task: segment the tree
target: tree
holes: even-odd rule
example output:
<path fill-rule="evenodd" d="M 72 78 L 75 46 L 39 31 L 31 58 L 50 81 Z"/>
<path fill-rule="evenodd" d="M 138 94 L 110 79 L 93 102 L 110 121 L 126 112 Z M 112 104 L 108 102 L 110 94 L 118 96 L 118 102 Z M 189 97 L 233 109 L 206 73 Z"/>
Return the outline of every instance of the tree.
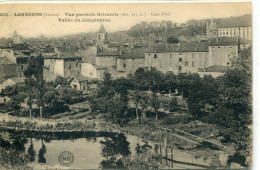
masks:
<path fill-rule="evenodd" d="M 151 102 L 151 106 L 152 106 L 155 112 L 156 116 L 156 122 L 158 119 L 158 111 L 160 107 L 160 102 L 158 97 L 156 93 L 153 93 L 152 96 Z"/>
<path fill-rule="evenodd" d="M 178 110 L 179 108 L 178 101 L 177 103 L 177 99 L 175 96 L 169 103 L 169 110 L 170 112 L 174 112 Z"/>
<path fill-rule="evenodd" d="M 35 79 L 30 77 L 30 78 L 25 79 L 26 90 L 27 98 L 27 104 L 29 108 L 29 114 L 31 118 L 32 116 L 32 107 L 35 97 L 35 93 L 37 89 L 35 89 L 36 87 L 36 83 Z"/>
<path fill-rule="evenodd" d="M 170 44 L 178 43 L 178 41 L 179 43 L 178 38 L 171 36 L 167 38 L 167 42 Z"/>
<path fill-rule="evenodd" d="M 142 98 L 141 93 L 139 90 L 134 90 L 131 96 L 132 96 L 132 101 L 133 101 L 135 105 L 136 115 L 137 122 L 139 123 L 139 119 L 138 110 L 139 105 Z"/>
<path fill-rule="evenodd" d="M 38 106 L 40 110 L 40 118 L 42 118 L 44 103 L 43 97 L 46 89 L 45 83 L 45 79 L 44 81 L 42 76 L 38 78 L 37 77 L 37 82 L 36 89 L 37 87 L 36 98 L 36 103 Z"/>

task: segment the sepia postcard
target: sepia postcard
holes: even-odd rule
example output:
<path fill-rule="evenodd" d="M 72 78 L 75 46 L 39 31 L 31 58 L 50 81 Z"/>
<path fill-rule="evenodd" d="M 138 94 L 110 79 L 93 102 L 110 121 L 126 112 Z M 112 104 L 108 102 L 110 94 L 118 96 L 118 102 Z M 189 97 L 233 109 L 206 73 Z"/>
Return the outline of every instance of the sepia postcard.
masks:
<path fill-rule="evenodd" d="M 248 2 L 170 2 L 114 3 L 108 2 L 92 3 L 26 3 L 0 2 L 0 169 L 176 169 L 251 169 L 253 165 L 252 157 L 253 149 L 253 106 L 252 102 L 253 64 L 252 48 L 253 44 L 252 3 Z"/>

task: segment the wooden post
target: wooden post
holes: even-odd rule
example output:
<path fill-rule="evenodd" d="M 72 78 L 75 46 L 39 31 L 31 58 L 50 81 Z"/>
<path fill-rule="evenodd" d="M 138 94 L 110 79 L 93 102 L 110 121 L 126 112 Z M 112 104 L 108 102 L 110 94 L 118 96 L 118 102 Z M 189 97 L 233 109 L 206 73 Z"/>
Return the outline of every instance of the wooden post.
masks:
<path fill-rule="evenodd" d="M 173 169 L 173 147 L 171 147 L 171 166 Z"/>
<path fill-rule="evenodd" d="M 168 159 L 167 161 L 168 155 L 168 150 L 166 149 L 168 149 L 166 145 L 165 150 L 165 161 L 167 166 L 168 164 Z"/>

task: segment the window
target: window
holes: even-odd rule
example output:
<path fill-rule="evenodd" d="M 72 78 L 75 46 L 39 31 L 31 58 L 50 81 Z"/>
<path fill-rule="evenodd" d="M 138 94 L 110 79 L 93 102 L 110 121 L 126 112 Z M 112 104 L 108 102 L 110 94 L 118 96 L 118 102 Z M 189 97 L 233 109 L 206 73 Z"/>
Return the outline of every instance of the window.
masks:
<path fill-rule="evenodd" d="M 192 53 L 192 59 L 194 59 L 194 53 Z"/>
<path fill-rule="evenodd" d="M 227 66 L 228 65 L 231 63 L 227 62 Z"/>
<path fill-rule="evenodd" d="M 156 59 L 157 58 L 157 54 L 154 54 L 154 58 Z"/>
<path fill-rule="evenodd" d="M 194 61 L 192 61 L 192 67 L 194 67 Z"/>
<path fill-rule="evenodd" d="M 24 67 L 23 66 L 22 64 L 21 67 L 22 71 Z"/>
<path fill-rule="evenodd" d="M 185 66 L 188 66 L 188 61 L 186 61 L 185 64 Z"/>
<path fill-rule="evenodd" d="M 219 46 L 218 48 L 220 48 Z"/>
<path fill-rule="evenodd" d="M 72 68 L 71 67 L 70 63 L 68 66 L 68 69 Z"/>
<path fill-rule="evenodd" d="M 170 60 L 172 56 L 171 57 L 171 52 L 170 55 Z"/>
<path fill-rule="evenodd" d="M 124 69 L 126 66 L 125 62 L 123 65 Z"/>
<path fill-rule="evenodd" d="M 148 54 L 149 57 L 151 54 Z"/>
<path fill-rule="evenodd" d="M 182 55 L 182 53 L 179 53 L 179 55 Z"/>
<path fill-rule="evenodd" d="M 179 58 L 179 62 L 182 62 L 182 58 Z"/>
<path fill-rule="evenodd" d="M 179 66 L 178 69 L 179 72 L 182 72 L 182 66 Z"/>

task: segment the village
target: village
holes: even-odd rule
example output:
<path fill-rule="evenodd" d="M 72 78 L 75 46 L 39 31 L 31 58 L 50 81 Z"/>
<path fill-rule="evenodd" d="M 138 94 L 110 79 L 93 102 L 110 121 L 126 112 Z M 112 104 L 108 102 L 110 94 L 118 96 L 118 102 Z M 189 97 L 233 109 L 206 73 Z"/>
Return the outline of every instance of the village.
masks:
<path fill-rule="evenodd" d="M 248 19 L 252 16 L 245 15 L 235 18 L 211 18 L 201 21 L 193 21 L 180 25 L 167 21 L 141 22 L 125 32 L 108 33 L 105 28 L 110 26 L 101 24 L 99 29 L 92 33 L 83 33 L 57 38 L 48 38 L 43 35 L 37 38 L 24 38 L 15 31 L 12 38 L 0 40 L 0 129 L 12 132 L 20 131 L 33 141 L 31 135 L 41 131 L 42 147 L 47 139 L 49 133 L 69 133 L 73 139 L 78 138 L 73 135 L 91 131 L 95 132 L 98 138 L 103 132 L 110 133 L 123 133 L 127 135 L 132 135 L 147 141 L 158 144 L 157 150 L 148 157 L 149 146 L 146 142 L 140 147 L 138 159 L 127 161 L 123 154 L 122 158 L 110 156 L 106 156 L 106 160 L 99 166 L 103 168 L 172 168 L 176 165 L 182 165 L 186 168 L 243 168 L 251 166 L 250 144 L 252 113 L 250 93 L 251 83 L 251 70 L 252 26 Z M 188 153 L 187 159 L 174 155 L 174 150 Z M 43 153 L 39 163 L 46 163 Z M 50 140 L 60 139 L 55 134 Z M 29 156 L 28 160 L 36 160 Z M 24 166 L 20 164 L 15 166 Z"/>

